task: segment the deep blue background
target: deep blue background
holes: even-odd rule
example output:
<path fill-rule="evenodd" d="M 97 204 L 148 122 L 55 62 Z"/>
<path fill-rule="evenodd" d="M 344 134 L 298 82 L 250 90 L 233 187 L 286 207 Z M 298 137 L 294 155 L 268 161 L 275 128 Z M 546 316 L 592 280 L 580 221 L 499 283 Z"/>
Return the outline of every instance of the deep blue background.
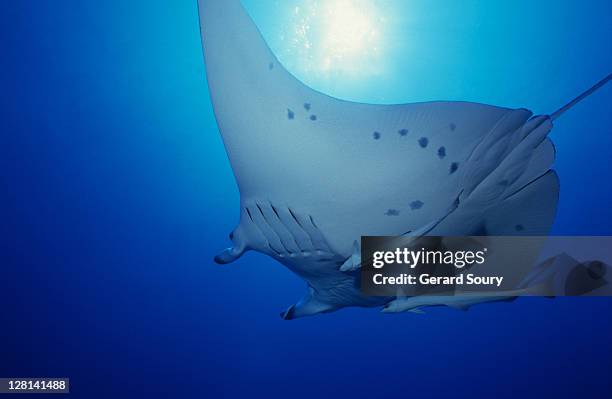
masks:
<path fill-rule="evenodd" d="M 610 396 L 612 363 L 612 301 L 608 299 L 529 299 L 479 306 L 467 312 L 433 308 L 424 315 L 380 315 L 377 310 L 353 309 L 287 323 L 277 315 L 302 295 L 304 283 L 280 265 L 254 252 L 224 268 L 211 263 L 213 255 L 228 244 L 227 235 L 237 222 L 238 192 L 216 127 L 206 87 L 195 0 L 139 1 L 0 1 L 0 188 L 2 244 L 0 270 L 0 376 L 66 376 L 72 378 L 72 397 L 93 398 L 176 397 L 232 397 L 264 394 L 288 397 L 383 397 L 478 396 L 515 397 Z M 375 77 L 326 79 L 309 75 L 284 53 L 277 33 L 283 29 L 283 14 L 292 3 L 247 1 L 246 5 L 281 60 L 310 85 L 336 96 L 370 102 L 405 102 L 438 99 L 460 99 L 531 108 L 540 114 L 552 111 L 612 70 L 612 4 L 608 1 L 436 1 L 427 6 L 424 1 L 394 2 L 389 62 Z M 554 131 L 562 189 L 555 234 L 612 234 L 612 89 L 608 86 L 559 120 Z M 402 20 L 415 22 L 408 36 L 401 30 Z M 401 66 L 413 62 L 409 73 Z"/>

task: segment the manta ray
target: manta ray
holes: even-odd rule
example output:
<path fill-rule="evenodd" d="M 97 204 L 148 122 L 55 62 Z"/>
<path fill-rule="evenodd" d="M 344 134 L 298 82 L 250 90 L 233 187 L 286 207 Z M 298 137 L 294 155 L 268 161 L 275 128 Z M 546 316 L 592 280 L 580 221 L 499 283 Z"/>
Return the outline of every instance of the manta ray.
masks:
<path fill-rule="evenodd" d="M 198 0 L 200 23 L 208 85 L 215 116 L 240 193 L 240 221 L 229 237 L 233 245 L 214 257 L 218 264 L 232 263 L 250 250 L 269 255 L 307 282 L 307 293 L 280 315 L 283 319 L 291 319 L 333 311 L 349 306 L 393 308 L 392 302 L 405 298 L 364 296 L 359 289 L 360 236 L 485 235 L 546 235 L 554 221 L 559 191 L 558 176 L 550 169 L 555 157 L 555 149 L 548 136 L 556 119 L 575 104 L 609 81 L 612 74 L 553 114 L 536 116 L 526 109 L 513 109 L 476 103 L 443 101 L 390 105 L 365 104 L 340 100 L 310 89 L 286 70 L 269 48 L 254 23 L 237 0 Z"/>

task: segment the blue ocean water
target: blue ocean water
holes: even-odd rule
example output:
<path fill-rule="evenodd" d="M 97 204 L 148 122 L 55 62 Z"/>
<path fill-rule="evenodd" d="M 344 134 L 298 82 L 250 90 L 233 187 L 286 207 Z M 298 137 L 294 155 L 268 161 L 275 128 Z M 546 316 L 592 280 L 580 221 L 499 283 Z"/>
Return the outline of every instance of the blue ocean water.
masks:
<path fill-rule="evenodd" d="M 239 197 L 209 101 L 200 42 L 196 1 L 63 1 L 0 2 L 0 170 L 3 241 L 0 264 L 0 376 L 70 376 L 74 398 L 281 396 L 286 397 L 609 397 L 611 361 L 612 300 L 601 298 L 520 299 L 512 303 L 481 305 L 466 312 L 437 308 L 424 315 L 381 315 L 376 309 L 349 309 L 326 315 L 286 322 L 277 315 L 302 295 L 305 283 L 273 260 L 251 252 L 234 264 L 220 268 L 211 258 L 228 244 L 227 236 L 237 222 Z M 550 113 L 612 71 L 612 3 L 606 0 L 388 1 L 379 6 L 385 17 L 384 53 L 373 71 L 322 76 L 303 67 L 284 42 L 293 9 L 304 1 L 247 1 L 243 2 L 282 62 L 299 77 L 318 90 L 347 99 L 383 103 L 437 100 L 465 100 L 532 109 L 535 113 Z M 558 120 L 552 136 L 557 148 L 556 166 L 561 180 L 561 195 L 554 235 L 612 235 L 612 164 L 612 88 L 607 86 Z"/>

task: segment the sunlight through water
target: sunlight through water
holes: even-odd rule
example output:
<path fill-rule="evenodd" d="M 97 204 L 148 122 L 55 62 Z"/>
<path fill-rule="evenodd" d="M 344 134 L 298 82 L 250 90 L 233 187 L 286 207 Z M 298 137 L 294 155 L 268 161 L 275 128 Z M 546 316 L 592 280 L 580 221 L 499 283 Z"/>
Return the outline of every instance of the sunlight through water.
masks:
<path fill-rule="evenodd" d="M 317 75 L 321 78 L 332 78 L 341 75 L 356 77 L 372 76 L 380 73 L 382 57 L 384 50 L 383 42 L 385 19 L 379 2 L 360 0 L 307 0 L 291 9 L 291 22 L 283 39 L 286 43 L 286 52 L 294 58 L 305 72 L 311 75 Z"/>

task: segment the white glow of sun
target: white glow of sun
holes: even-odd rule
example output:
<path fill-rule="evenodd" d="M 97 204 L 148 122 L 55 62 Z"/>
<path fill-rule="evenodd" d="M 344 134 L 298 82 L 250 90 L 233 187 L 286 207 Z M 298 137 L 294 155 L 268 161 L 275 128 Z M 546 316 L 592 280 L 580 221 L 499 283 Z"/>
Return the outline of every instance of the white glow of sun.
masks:
<path fill-rule="evenodd" d="M 377 73 L 379 63 L 382 51 L 381 39 L 385 22 L 377 5 L 377 1 L 367 0 L 307 0 L 292 10 L 292 28 L 285 37 L 289 40 L 288 53 L 297 58 L 300 67 L 307 72 L 327 76 L 331 76 L 335 74 L 370 75 Z"/>
<path fill-rule="evenodd" d="M 357 8 L 351 0 L 338 0 L 327 4 L 324 14 L 325 26 L 325 31 L 323 35 L 324 45 L 330 52 L 340 57 L 353 55 L 367 49 L 367 47 L 373 45 L 376 37 L 376 31 L 370 16 L 365 14 L 365 10 Z"/>

